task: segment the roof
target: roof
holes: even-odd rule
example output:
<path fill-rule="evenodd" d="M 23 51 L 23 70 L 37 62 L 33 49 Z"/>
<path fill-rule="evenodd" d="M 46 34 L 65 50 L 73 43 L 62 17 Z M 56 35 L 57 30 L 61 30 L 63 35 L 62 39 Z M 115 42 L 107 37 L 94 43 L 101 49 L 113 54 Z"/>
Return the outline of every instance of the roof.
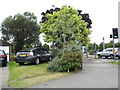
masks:
<path fill-rule="evenodd" d="M 0 46 L 11 46 L 12 44 L 6 41 L 0 40 Z"/>

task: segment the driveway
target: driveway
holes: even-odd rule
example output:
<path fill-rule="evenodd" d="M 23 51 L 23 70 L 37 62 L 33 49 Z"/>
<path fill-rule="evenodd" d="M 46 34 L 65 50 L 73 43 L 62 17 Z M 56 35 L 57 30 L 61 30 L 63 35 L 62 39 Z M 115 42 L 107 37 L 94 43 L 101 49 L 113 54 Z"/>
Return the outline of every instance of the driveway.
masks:
<path fill-rule="evenodd" d="M 8 84 L 7 83 L 9 75 L 9 66 L 8 65 L 5 67 L 0 67 L 0 73 L 1 71 L 0 76 L 0 90 L 3 88 L 8 88 Z"/>
<path fill-rule="evenodd" d="M 30 88 L 118 88 L 118 65 L 107 63 L 109 61 L 106 59 L 84 59 L 83 62 L 83 69 L 82 71 L 78 71 L 77 73 L 67 77 L 60 79 L 49 81 L 39 85 L 37 85 L 33 87 Z"/>

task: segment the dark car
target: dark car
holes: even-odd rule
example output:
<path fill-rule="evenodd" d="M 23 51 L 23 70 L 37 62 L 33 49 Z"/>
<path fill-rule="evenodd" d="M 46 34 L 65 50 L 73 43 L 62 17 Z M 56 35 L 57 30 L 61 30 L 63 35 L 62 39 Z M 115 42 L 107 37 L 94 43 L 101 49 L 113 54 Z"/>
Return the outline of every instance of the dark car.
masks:
<path fill-rule="evenodd" d="M 3 51 L 5 50 L 0 50 L 0 67 L 3 66 L 7 66 L 7 56 L 5 52 Z"/>
<path fill-rule="evenodd" d="M 26 48 L 28 49 L 19 50 L 21 51 L 17 52 L 15 61 L 17 62 L 15 63 L 20 63 L 18 64 L 22 65 L 26 62 L 31 63 L 33 63 L 37 65 L 41 62 L 43 61 L 47 61 L 51 60 L 51 56 L 48 51 L 42 48 Z"/>

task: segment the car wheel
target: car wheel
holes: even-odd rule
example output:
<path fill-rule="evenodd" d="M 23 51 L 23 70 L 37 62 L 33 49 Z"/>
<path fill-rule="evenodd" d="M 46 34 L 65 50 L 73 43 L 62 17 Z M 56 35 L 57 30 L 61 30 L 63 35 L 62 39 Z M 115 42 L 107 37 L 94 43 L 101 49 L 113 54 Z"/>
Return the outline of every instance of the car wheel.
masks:
<path fill-rule="evenodd" d="M 24 65 L 24 62 L 19 62 L 19 65 Z"/>
<path fill-rule="evenodd" d="M 110 58 L 113 59 L 114 59 L 114 55 L 110 55 Z"/>
<path fill-rule="evenodd" d="M 98 55 L 98 58 L 102 58 L 102 56 L 100 55 Z"/>
<path fill-rule="evenodd" d="M 4 67 L 8 65 L 4 63 L 3 65 L 2 63 L 2 67 Z"/>
<path fill-rule="evenodd" d="M 36 65 L 40 64 L 40 59 L 38 58 L 36 58 L 35 63 Z"/>

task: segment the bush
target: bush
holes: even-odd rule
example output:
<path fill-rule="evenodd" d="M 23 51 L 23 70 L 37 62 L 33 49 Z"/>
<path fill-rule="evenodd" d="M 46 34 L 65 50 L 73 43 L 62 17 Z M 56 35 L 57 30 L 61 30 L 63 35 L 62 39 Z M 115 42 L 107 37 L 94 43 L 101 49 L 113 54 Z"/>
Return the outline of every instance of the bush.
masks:
<path fill-rule="evenodd" d="M 69 48 L 65 48 L 65 49 L 60 51 L 57 55 L 50 63 L 48 67 L 48 70 L 51 72 L 67 72 L 75 70 L 78 70 L 80 67 L 81 62 L 82 64 L 82 55 L 81 50 L 79 51 L 76 47 L 76 49 L 72 47 L 72 49 L 70 46 Z"/>
<path fill-rule="evenodd" d="M 90 55 L 94 55 L 94 50 L 90 50 L 89 53 Z"/>

